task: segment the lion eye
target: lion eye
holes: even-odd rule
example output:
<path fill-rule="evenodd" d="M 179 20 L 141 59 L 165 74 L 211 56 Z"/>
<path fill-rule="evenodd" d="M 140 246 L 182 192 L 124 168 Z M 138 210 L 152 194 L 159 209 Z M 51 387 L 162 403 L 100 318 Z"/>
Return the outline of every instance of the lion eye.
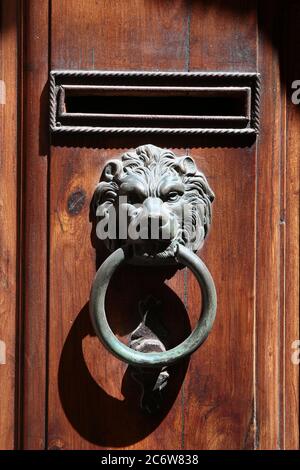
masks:
<path fill-rule="evenodd" d="M 142 202 L 142 198 L 141 195 L 135 192 L 130 192 L 127 196 L 127 202 L 132 205 L 139 204 Z"/>
<path fill-rule="evenodd" d="M 167 197 L 167 201 L 174 202 L 178 200 L 180 196 L 178 192 L 174 191 L 172 191 L 168 193 Z"/>

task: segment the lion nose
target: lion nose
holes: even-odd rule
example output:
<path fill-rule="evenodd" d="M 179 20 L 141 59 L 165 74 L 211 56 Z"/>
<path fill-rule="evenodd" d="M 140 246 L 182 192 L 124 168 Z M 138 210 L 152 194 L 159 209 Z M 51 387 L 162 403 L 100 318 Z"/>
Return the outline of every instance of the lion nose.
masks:
<path fill-rule="evenodd" d="M 164 209 L 162 201 L 158 198 L 149 197 L 144 201 L 143 206 L 143 213 L 140 222 L 142 238 L 160 239 L 169 238 L 170 236 L 169 232 L 170 220 L 169 213 Z"/>
<path fill-rule="evenodd" d="M 147 224 L 151 224 L 152 221 L 158 223 L 159 227 L 163 227 L 165 225 L 169 222 L 169 216 L 167 212 L 163 208 L 163 204 L 161 199 L 152 197 L 150 197 L 145 200 L 143 205 L 144 207 L 144 217 L 147 218 Z"/>

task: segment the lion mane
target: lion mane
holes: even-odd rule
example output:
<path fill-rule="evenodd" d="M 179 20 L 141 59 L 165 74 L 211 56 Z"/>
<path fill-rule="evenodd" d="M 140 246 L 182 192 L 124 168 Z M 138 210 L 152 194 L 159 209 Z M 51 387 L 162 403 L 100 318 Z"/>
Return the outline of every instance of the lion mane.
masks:
<path fill-rule="evenodd" d="M 184 225 L 179 219 L 179 230 L 175 237 L 169 244 L 181 243 L 195 251 L 201 247 L 208 232 L 211 222 L 211 204 L 215 197 L 204 174 L 198 170 L 193 159 L 189 156 L 177 156 L 171 151 L 148 144 L 139 147 L 122 155 L 120 159 L 115 159 L 108 161 L 104 168 L 100 181 L 95 190 L 92 205 L 95 215 L 102 220 L 108 220 L 111 208 L 117 206 L 118 202 L 120 186 L 129 175 L 142 182 L 150 193 L 155 191 L 161 179 L 169 176 L 181 180 L 184 186 L 184 191 L 181 197 L 181 206 L 189 207 L 189 215 L 190 223 Z M 109 239 L 105 241 L 109 249 L 113 250 L 125 244 L 124 240 L 119 240 L 117 236 L 115 240 Z M 161 258 L 170 255 L 170 249 L 160 253 Z M 172 212 L 172 205 L 168 211 Z"/>

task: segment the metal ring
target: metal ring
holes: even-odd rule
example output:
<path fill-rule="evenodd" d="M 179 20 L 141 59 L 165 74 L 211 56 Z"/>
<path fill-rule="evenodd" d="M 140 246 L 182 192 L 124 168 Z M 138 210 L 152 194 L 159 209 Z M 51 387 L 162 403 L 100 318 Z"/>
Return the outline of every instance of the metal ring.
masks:
<path fill-rule="evenodd" d="M 215 287 L 212 277 L 205 264 L 190 250 L 178 244 L 177 252 L 175 256 L 178 262 L 190 268 L 196 277 L 202 292 L 202 311 L 196 327 L 189 336 L 182 343 L 171 349 L 164 352 L 154 353 L 145 353 L 136 351 L 130 348 L 117 339 L 110 327 L 107 320 L 105 310 L 105 298 L 107 289 L 111 278 L 118 266 L 124 261 L 127 256 L 127 249 L 120 248 L 111 254 L 103 263 L 97 271 L 92 287 L 90 301 L 90 313 L 92 322 L 96 333 L 102 343 L 111 353 L 124 362 L 134 366 L 147 367 L 163 367 L 171 364 L 191 354 L 204 342 L 212 328 L 216 315 L 217 299 Z"/>

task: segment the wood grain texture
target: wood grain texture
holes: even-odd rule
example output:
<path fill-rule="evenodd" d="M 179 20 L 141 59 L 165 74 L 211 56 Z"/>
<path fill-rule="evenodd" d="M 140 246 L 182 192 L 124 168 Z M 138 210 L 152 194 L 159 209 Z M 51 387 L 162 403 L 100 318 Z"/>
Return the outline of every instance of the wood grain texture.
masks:
<path fill-rule="evenodd" d="M 129 70 L 183 70 L 187 56 L 188 39 L 187 32 L 188 28 L 187 3 L 183 0 L 174 1 L 170 0 L 130 0 L 126 2 L 122 0 L 117 0 L 112 3 L 107 0 L 102 1 L 94 0 L 79 0 L 57 1 L 53 0 L 52 5 L 52 17 L 53 39 L 52 62 L 56 68 L 84 69 Z"/>
<path fill-rule="evenodd" d="M 92 226 L 89 222 L 89 205 L 95 185 L 106 160 L 119 154 L 120 150 L 101 151 L 92 149 L 81 151 L 58 148 L 52 151 L 51 231 L 50 282 L 50 312 L 54 312 L 50 318 L 49 407 L 49 448 L 89 448 L 104 447 L 141 448 L 180 447 L 181 401 L 179 397 L 162 425 L 158 428 L 164 414 L 152 419 L 140 412 L 138 406 L 138 389 L 129 376 L 126 365 L 113 357 L 104 349 L 95 335 L 89 321 L 88 306 L 89 293 L 96 266 L 95 251 L 91 243 Z M 163 289 L 159 287 L 161 275 L 153 275 L 127 268 L 122 270 L 112 284 L 107 303 L 108 314 L 114 331 L 124 338 L 137 326 L 137 300 L 146 294 L 158 292 L 169 304 L 170 312 L 179 301 L 165 285 Z M 69 196 L 78 190 L 85 194 L 81 211 L 75 216 L 68 213 L 67 204 Z M 172 393 L 169 400 L 172 404 L 175 398 Z M 156 429 L 151 437 L 146 436 Z M 175 393 L 180 391 L 177 386 Z"/>
<path fill-rule="evenodd" d="M 254 447 L 254 398 L 253 373 L 254 284 L 255 256 L 254 249 L 255 231 L 255 146 L 243 148 L 219 148 L 190 148 L 190 154 L 207 176 L 216 196 L 213 206 L 213 219 L 211 232 L 200 254 L 211 271 L 215 281 L 218 295 L 217 319 L 212 332 L 207 341 L 191 359 L 185 387 L 185 448 L 190 449 L 238 449 Z M 251 72 L 256 70 L 256 9 L 245 11 L 240 2 L 234 2 L 237 11 L 232 10 L 233 2 L 228 3 L 220 16 L 220 2 L 208 5 L 194 2 L 191 12 L 190 43 L 190 70 L 246 70 Z M 190 273 L 188 279 L 188 303 L 190 312 L 197 312 L 196 282 Z"/>
<path fill-rule="evenodd" d="M 231 149 L 226 151 L 218 149 L 200 151 L 193 148 L 191 154 L 208 177 L 216 196 L 214 207 L 212 230 L 200 255 L 211 271 L 215 281 L 218 295 L 218 307 L 216 323 L 212 332 L 207 341 L 191 359 L 189 372 L 186 381 L 186 421 L 186 429 L 185 444 L 187 449 L 231 449 L 254 448 L 253 359 L 254 289 L 255 190 L 253 183 L 255 176 L 255 153 L 251 150 Z M 189 273 L 188 282 L 188 303 L 190 312 L 197 312 L 197 297 L 195 293 L 195 279 Z M 189 429 L 195 429 L 192 434 Z"/>
<path fill-rule="evenodd" d="M 48 61 L 48 0 L 42 0 L 38 2 L 24 1 L 24 47 L 23 92 L 24 101 L 23 105 L 24 113 L 23 143 L 24 165 L 22 195 L 23 227 L 22 242 L 23 248 L 22 263 L 23 269 L 22 298 L 24 343 L 23 354 L 23 383 L 22 396 L 23 418 L 22 441 L 21 446 L 27 449 L 43 449 L 45 445 L 45 430 L 46 416 L 45 412 L 46 388 L 46 341 L 47 319 L 47 165 L 48 143 L 48 103 L 47 99 Z"/>
<path fill-rule="evenodd" d="M 299 218 L 300 212 L 299 186 L 300 182 L 300 142 L 299 138 L 300 120 L 300 113 L 299 104 L 295 105 L 291 99 L 291 93 L 295 90 L 290 87 L 294 80 L 299 80 L 300 74 L 300 63 L 295 58 L 296 51 L 300 49 L 299 35 L 295 34 L 299 27 L 300 21 L 300 6 L 298 1 L 291 1 L 285 16 L 285 32 L 287 36 L 284 42 L 284 51 L 288 51 L 288 57 L 283 61 L 286 68 L 286 103 L 287 107 L 286 114 L 286 186 L 284 222 L 285 232 L 285 318 L 283 361 L 285 366 L 283 380 L 284 393 L 283 448 L 288 449 L 299 449 L 299 366 L 292 361 L 292 356 L 296 349 L 292 347 L 293 343 L 300 339 L 299 328 L 299 258 L 300 222 Z"/>
<path fill-rule="evenodd" d="M 299 65 L 295 58 L 297 47 L 295 37 L 300 16 L 298 1 L 292 0 L 284 16 L 282 2 L 207 1 L 119 0 L 115 2 L 92 0 L 52 0 L 43 2 L 25 2 L 24 119 L 23 251 L 24 385 L 22 397 L 23 415 L 22 433 L 24 448 L 75 449 L 119 448 L 130 449 L 260 449 L 295 448 L 299 447 L 299 368 L 291 363 L 291 345 L 299 336 L 299 138 L 299 109 L 289 99 L 291 81 L 300 78 Z M 187 362 L 174 368 L 163 411 L 155 417 L 144 416 L 138 409 L 138 388 L 132 380 L 126 366 L 109 354 L 94 335 L 88 315 L 89 291 L 96 269 L 107 254 L 96 242 L 93 225 L 89 218 L 90 200 L 104 164 L 110 158 L 119 156 L 127 149 L 149 141 L 143 137 L 93 138 L 67 136 L 52 140 L 50 167 L 48 171 L 47 108 L 48 40 L 51 36 L 51 69 L 203 70 L 260 71 L 262 76 L 261 132 L 256 146 L 222 145 L 199 138 L 196 143 L 172 138 L 151 138 L 152 143 L 171 148 L 178 154 L 189 153 L 206 175 L 215 193 L 212 230 L 201 253 L 216 282 L 219 302 L 216 323 L 207 341 Z M 181 340 L 196 322 L 201 300 L 196 281 L 186 269 L 173 276 L 171 272 L 124 267 L 116 275 L 108 293 L 107 306 L 110 323 L 123 342 L 138 323 L 137 300 L 149 293 L 162 297 L 165 307 L 165 320 L 175 343 Z M 11 234 L 15 228 L 11 213 L 15 171 L 12 161 L 1 157 L 0 177 L 11 182 L 3 198 L 0 221 L 10 219 Z M 0 326 L 14 349 L 14 305 L 4 285 L 4 322 Z M 0 407 L 0 423 L 10 423 L 9 431 L 0 437 L 0 446 L 10 448 L 13 444 L 13 409 Z M 14 394 L 14 356 L 9 356 L 10 364 L 4 375 L 6 401 Z M 4 126 L 4 152 L 13 153 L 16 136 L 14 126 Z M 8 256 L 16 257 L 14 238 L 1 233 L 1 250 L 8 246 Z M 10 54 L 1 69 L 15 81 L 15 60 Z M 14 47 L 15 36 L 10 31 L 4 50 Z M 10 263 L 1 278 L 16 275 Z M 13 118 L 13 99 L 10 107 L 0 109 Z M 283 50 L 277 49 L 283 34 L 287 34 Z M 13 2 L 6 15 L 14 15 Z"/>
<path fill-rule="evenodd" d="M 191 7 L 190 38 L 189 43 L 190 47 L 189 56 L 189 61 L 191 69 L 229 71 L 254 71 L 253 66 L 256 62 L 256 54 L 255 39 L 257 27 L 256 12 L 256 1 L 246 2 L 242 0 L 231 0 L 224 2 L 221 0 L 210 1 L 204 0 L 199 2 L 195 1 L 190 2 Z"/>
<path fill-rule="evenodd" d="M 0 413 L 0 449 L 14 449 L 16 437 L 15 426 L 15 411 L 16 343 L 17 307 L 16 288 L 17 272 L 16 268 L 17 252 L 17 157 L 18 153 L 17 136 L 17 125 L 18 121 L 17 112 L 18 72 L 17 59 L 18 55 L 17 24 L 17 1 L 3 1 L 0 6 L 0 78 L 1 82 L 0 89 L 0 334 L 1 348 L 0 371 L 1 404 Z"/>
<path fill-rule="evenodd" d="M 257 440 L 256 444 L 259 449 L 279 449 L 281 439 L 280 433 L 281 407 L 280 398 L 281 390 L 280 363 L 280 352 L 282 347 L 280 343 L 282 322 L 280 306 L 280 251 L 281 247 L 280 232 L 280 207 L 281 197 L 280 193 L 281 167 L 281 120 L 282 116 L 279 59 L 279 53 L 272 43 L 279 36 L 281 18 L 279 5 L 267 1 L 259 5 L 259 30 L 258 53 L 258 66 L 262 76 L 261 115 L 261 131 L 258 142 L 257 167 L 257 235 L 256 252 L 257 266 L 256 289 L 256 383 L 256 400 Z M 270 8 L 273 8 L 273 15 L 269 14 Z"/>
<path fill-rule="evenodd" d="M 138 388 L 131 379 L 126 365 L 114 358 L 102 347 L 92 331 L 88 315 L 89 292 L 96 267 L 95 250 L 91 243 L 92 226 L 89 222 L 89 205 L 96 182 L 107 159 L 119 156 L 126 150 L 122 139 L 114 140 L 110 148 L 106 149 L 101 138 L 94 144 L 99 148 L 51 147 L 50 238 L 50 274 L 49 401 L 49 448 L 109 448 L 180 449 L 182 445 L 182 396 L 179 385 L 185 370 L 185 363 L 173 370 L 172 384 L 167 394 L 165 407 L 162 413 L 153 418 L 143 415 L 139 410 Z M 168 2 L 162 1 L 146 2 L 100 2 L 95 1 L 81 2 L 52 1 L 52 39 L 51 68 L 139 69 L 186 70 L 187 9 L 184 2 Z M 165 283 L 163 273 L 147 273 L 145 269 L 124 268 L 113 283 L 107 304 L 113 328 L 124 339 L 137 325 L 137 300 L 152 292 L 165 299 L 166 315 L 174 340 L 187 333 L 189 327 L 183 308 L 183 272 Z M 84 196 L 84 204 L 76 217 L 67 211 L 67 199 L 79 190 Z M 133 141 L 129 144 L 134 148 L 138 144 Z M 86 35 L 87 23 L 90 31 Z M 177 149 L 183 154 L 185 149 Z M 100 255 L 98 262 L 104 257 Z"/>

